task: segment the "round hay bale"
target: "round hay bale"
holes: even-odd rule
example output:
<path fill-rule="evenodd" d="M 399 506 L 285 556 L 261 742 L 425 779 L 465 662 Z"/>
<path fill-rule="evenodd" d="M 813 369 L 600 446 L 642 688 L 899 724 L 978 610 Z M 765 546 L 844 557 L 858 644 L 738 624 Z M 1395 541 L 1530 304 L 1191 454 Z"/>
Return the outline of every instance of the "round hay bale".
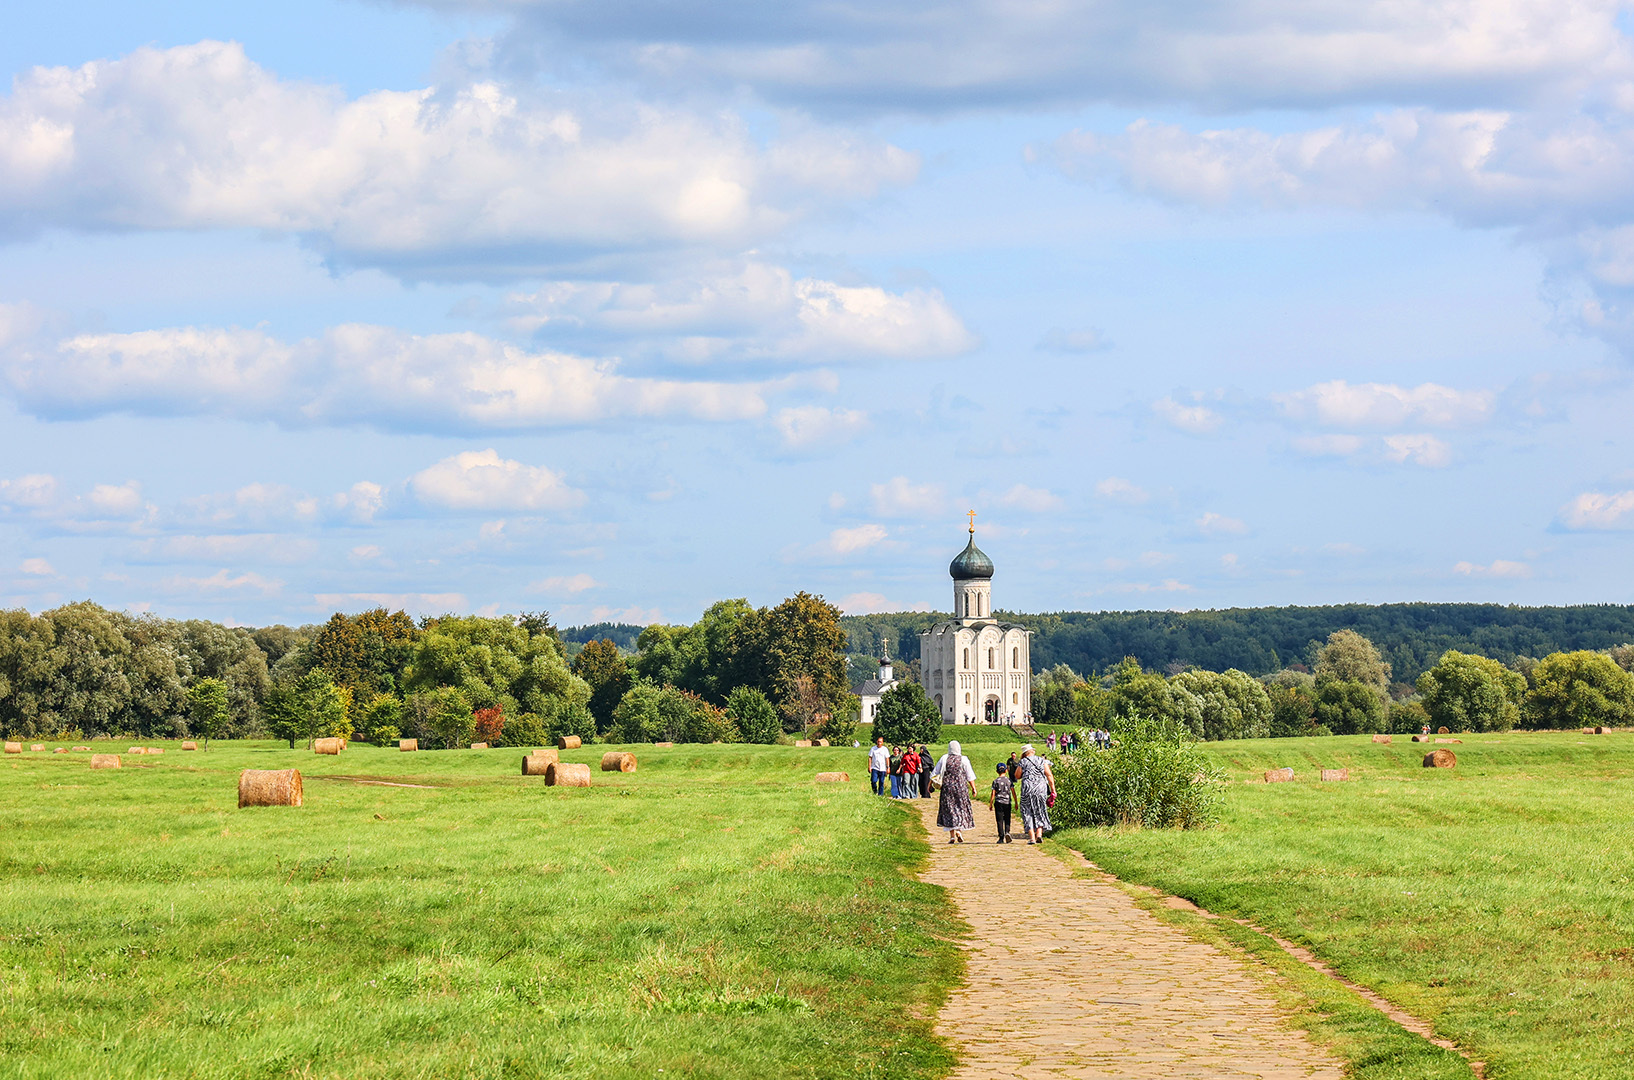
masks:
<path fill-rule="evenodd" d="M 821 747 L 826 747 L 830 746 L 830 741 L 827 739 L 819 739 L 815 741 L 815 745 Z"/>
<path fill-rule="evenodd" d="M 150 747 L 145 750 L 145 753 L 149 755 L 159 755 L 165 752 L 165 748 L 158 748 Z"/>
<path fill-rule="evenodd" d="M 409 738 L 411 739 L 399 739 L 399 750 L 403 752 L 418 751 L 418 745 L 417 739 Z"/>
<path fill-rule="evenodd" d="M 485 742 L 479 742 L 470 744 L 470 749 L 475 750 L 485 750 L 489 748 L 489 744 Z"/>
<path fill-rule="evenodd" d="M 92 749 L 87 746 L 76 746 L 72 748 L 73 752 L 88 752 Z"/>
<path fill-rule="evenodd" d="M 1449 730 L 1446 726 L 1442 726 L 1437 729 L 1437 734 L 1442 735 L 1446 735 L 1450 734 Z"/>
<path fill-rule="evenodd" d="M 1288 767 L 1277 769 L 1264 772 L 1264 783 L 1270 783 L 1288 782 L 1293 780 L 1295 776 L 1294 768 Z"/>
<path fill-rule="evenodd" d="M 262 770 L 246 769 L 240 773 L 238 807 L 265 806 L 290 806 L 299 807 L 303 805 L 302 779 L 298 770 Z"/>
<path fill-rule="evenodd" d="M 523 757 L 522 762 L 522 776 L 546 776 L 550 767 L 558 762 L 558 751 L 553 749 L 537 751 Z"/>
<path fill-rule="evenodd" d="M 1442 749 L 1435 749 L 1423 758 L 1423 768 L 1452 768 L 1456 766 L 1457 760 L 1453 751 Z"/>
<path fill-rule="evenodd" d="M 92 769 L 116 769 L 121 768 L 121 760 L 118 754 L 93 754 L 89 764 Z"/>
<path fill-rule="evenodd" d="M 188 740 L 190 741 L 184 741 L 181 745 L 181 750 L 186 751 L 195 751 L 199 748 L 195 741 Z"/>
<path fill-rule="evenodd" d="M 656 742 L 652 745 L 656 748 L 673 748 L 675 744 L 671 741 L 662 741 L 660 742 Z"/>
<path fill-rule="evenodd" d="M 813 745 L 811 740 L 796 740 L 793 746 L 800 747 L 810 747 Z"/>
<path fill-rule="evenodd" d="M 31 744 L 29 748 L 31 752 L 42 752 L 47 748 L 42 744 Z"/>
<path fill-rule="evenodd" d="M 842 783 L 849 782 L 849 775 L 845 772 L 818 772 L 815 777 L 815 781 L 819 783 Z"/>
<path fill-rule="evenodd" d="M 138 746 L 133 746 L 128 748 L 127 753 L 131 754 L 140 755 L 148 752 L 145 748 Z"/>
<path fill-rule="evenodd" d="M 51 751 L 54 753 L 60 754 L 69 752 L 67 748 L 59 747 Z"/>
<path fill-rule="evenodd" d="M 1430 736 L 1419 734 L 1415 734 L 1411 737 L 1411 741 L 1416 743 L 1427 742 L 1430 740 Z"/>
<path fill-rule="evenodd" d="M 591 787 L 591 771 L 589 764 L 553 762 L 547 768 L 545 775 L 545 785 L 550 786 L 562 786 Z"/>
<path fill-rule="evenodd" d="M 1438 744 L 1461 744 L 1463 740 L 1454 738 L 1437 738 L 1433 741 Z"/>
<path fill-rule="evenodd" d="M 581 748 L 582 744 L 582 740 L 579 736 L 571 735 L 558 736 L 556 740 L 556 747 L 560 750 Z"/>
<path fill-rule="evenodd" d="M 1392 736 L 1388 734 L 1374 734 L 1371 741 L 1376 744 L 1390 744 L 1392 740 Z"/>
<path fill-rule="evenodd" d="M 600 768 L 602 772 L 619 772 L 624 773 L 637 771 L 637 760 L 635 754 L 628 752 L 614 752 L 606 752 L 601 759 Z"/>
<path fill-rule="evenodd" d="M 324 755 L 337 755 L 341 752 L 343 744 L 342 740 L 336 737 L 314 739 L 313 750 L 315 754 Z"/>
<path fill-rule="evenodd" d="M 6 741 L 4 744 L 4 754 L 22 754 L 22 746 L 20 742 Z"/>
<path fill-rule="evenodd" d="M 1348 769 L 1322 769 L 1320 779 L 1324 782 L 1341 782 L 1348 781 L 1349 777 Z"/>

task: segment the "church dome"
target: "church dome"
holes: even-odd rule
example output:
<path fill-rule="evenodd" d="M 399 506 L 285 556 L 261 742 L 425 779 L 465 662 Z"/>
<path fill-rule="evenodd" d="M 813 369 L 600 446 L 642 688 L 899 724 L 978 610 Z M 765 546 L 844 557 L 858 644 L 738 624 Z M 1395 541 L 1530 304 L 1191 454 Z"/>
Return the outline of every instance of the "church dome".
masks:
<path fill-rule="evenodd" d="M 955 580 L 988 579 L 993 577 L 995 570 L 992 560 L 975 545 L 973 532 L 966 547 L 951 563 L 949 569 L 951 577 Z"/>

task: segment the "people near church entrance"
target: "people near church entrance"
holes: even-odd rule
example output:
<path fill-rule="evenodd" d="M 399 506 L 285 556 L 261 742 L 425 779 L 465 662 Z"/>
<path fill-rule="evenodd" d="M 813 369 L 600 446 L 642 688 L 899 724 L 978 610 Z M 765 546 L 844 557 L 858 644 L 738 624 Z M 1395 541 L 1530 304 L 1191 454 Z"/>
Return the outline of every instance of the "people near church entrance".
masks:
<path fill-rule="evenodd" d="M 903 753 L 901 764 L 902 790 L 902 797 L 906 799 L 912 799 L 917 797 L 919 762 L 917 750 L 910 744 Z"/>
<path fill-rule="evenodd" d="M 889 771 L 889 754 L 883 737 L 877 737 L 868 754 L 869 769 L 872 792 L 876 795 L 885 795 L 885 779 Z"/>
<path fill-rule="evenodd" d="M 920 798 L 929 798 L 932 793 L 931 775 L 934 768 L 934 759 L 927 746 L 922 743 L 918 748 L 919 768 L 918 787 Z"/>
<path fill-rule="evenodd" d="M 1027 744 L 1022 749 L 1020 761 L 1020 801 L 1024 830 L 1028 836 L 1028 844 L 1041 843 L 1045 829 L 1053 829 L 1048 813 L 1048 807 L 1053 804 L 1056 794 L 1055 779 L 1049 761 L 1037 754 L 1033 745 Z"/>
<path fill-rule="evenodd" d="M 950 741 L 948 753 L 938 760 L 932 776 L 940 791 L 937 825 L 949 832 L 949 843 L 963 843 L 963 831 L 974 828 L 972 800 L 975 790 L 976 775 L 970 760 L 962 754 L 961 744 L 957 741 Z"/>
<path fill-rule="evenodd" d="M 994 811 L 998 843 L 1010 843 L 1011 814 L 1013 794 L 1013 784 L 1010 779 L 1007 763 L 1002 762 L 997 765 L 997 775 L 991 784 L 990 803 Z"/>

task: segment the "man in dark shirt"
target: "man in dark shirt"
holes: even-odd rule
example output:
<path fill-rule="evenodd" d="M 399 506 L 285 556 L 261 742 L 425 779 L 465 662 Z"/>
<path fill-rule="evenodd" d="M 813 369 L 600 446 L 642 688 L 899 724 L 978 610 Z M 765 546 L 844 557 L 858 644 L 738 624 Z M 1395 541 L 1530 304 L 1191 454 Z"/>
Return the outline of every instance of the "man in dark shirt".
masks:
<path fill-rule="evenodd" d="M 992 781 L 990 802 L 994 810 L 999 843 L 1010 843 L 1011 812 L 1014 786 L 1009 774 L 1008 764 L 1002 762 L 997 765 L 997 777 Z"/>

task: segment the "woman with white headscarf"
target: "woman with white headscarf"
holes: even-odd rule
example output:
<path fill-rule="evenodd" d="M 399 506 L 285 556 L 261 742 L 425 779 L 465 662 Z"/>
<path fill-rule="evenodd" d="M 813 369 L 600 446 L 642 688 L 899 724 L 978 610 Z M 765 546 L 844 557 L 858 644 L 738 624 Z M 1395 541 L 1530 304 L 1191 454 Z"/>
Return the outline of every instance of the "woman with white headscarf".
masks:
<path fill-rule="evenodd" d="M 971 762 L 964 756 L 959 741 L 950 741 L 948 752 L 936 764 L 931 777 L 940 790 L 937 825 L 949 831 L 949 843 L 963 843 L 962 831 L 974 828 L 972 801 L 976 776 Z"/>
<path fill-rule="evenodd" d="M 1041 843 L 1045 829 L 1054 829 L 1047 810 L 1056 797 L 1055 779 L 1049 761 L 1038 755 L 1030 743 L 1023 747 L 1019 764 L 1020 784 L 1020 807 L 1028 845 Z"/>

